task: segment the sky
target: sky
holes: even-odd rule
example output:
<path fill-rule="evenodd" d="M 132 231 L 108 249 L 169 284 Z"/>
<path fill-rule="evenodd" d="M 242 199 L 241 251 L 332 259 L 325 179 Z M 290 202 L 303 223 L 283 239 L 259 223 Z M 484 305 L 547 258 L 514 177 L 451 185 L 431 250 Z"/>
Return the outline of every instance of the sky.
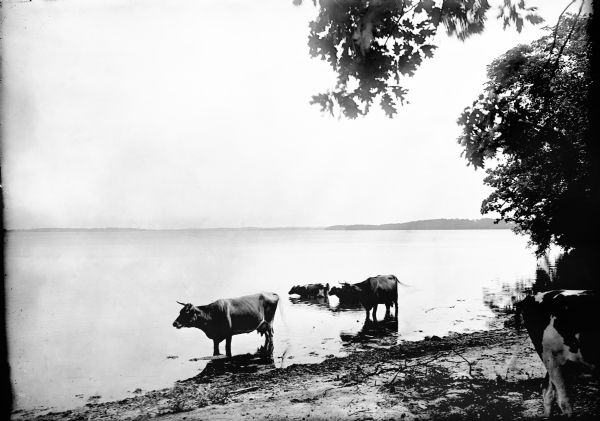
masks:
<path fill-rule="evenodd" d="M 456 139 L 461 131 L 455 120 L 483 89 L 487 63 L 519 43 L 528 43 L 544 34 L 541 27 L 526 26 L 520 35 L 514 28 L 504 29 L 491 10 L 486 31 L 462 43 L 439 30 L 434 58 L 426 60 L 413 77 L 405 79 L 410 104 L 400 108 L 397 117 L 388 120 L 379 110 L 353 121 L 331 116 L 310 103 L 310 96 L 333 87 L 335 76 L 326 63 L 308 56 L 308 23 L 317 13 L 310 1 L 296 8 L 290 0 L 36 0 L 30 2 L 3 1 L 2 122 L 2 174 L 6 229 L 53 227 L 99 227 L 174 228 L 320 226 L 339 224 L 377 224 L 436 218 L 479 218 L 481 201 L 492 191 L 482 183 L 485 173 L 467 166 Z M 547 24 L 554 25 L 567 0 L 531 0 L 526 4 L 538 6 Z"/>

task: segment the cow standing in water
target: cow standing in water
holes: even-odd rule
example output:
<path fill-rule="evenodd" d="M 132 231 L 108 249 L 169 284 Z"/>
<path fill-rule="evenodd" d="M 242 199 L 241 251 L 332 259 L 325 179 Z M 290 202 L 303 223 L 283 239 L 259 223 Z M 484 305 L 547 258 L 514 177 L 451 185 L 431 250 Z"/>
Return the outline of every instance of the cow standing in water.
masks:
<path fill-rule="evenodd" d="M 303 298 L 312 298 L 327 297 L 330 288 L 328 283 L 325 285 L 320 283 L 316 284 L 297 285 L 292 287 L 288 293 L 289 294 L 296 294 Z"/>
<path fill-rule="evenodd" d="M 356 300 L 365 308 L 366 314 L 365 322 L 370 322 L 370 312 L 372 309 L 372 317 L 374 322 L 377 322 L 376 313 L 378 304 L 385 304 L 386 308 L 385 319 L 391 318 L 390 309 L 393 304 L 395 308 L 395 319 L 398 320 L 398 296 L 397 289 L 398 279 L 393 275 L 380 275 L 368 278 L 364 281 L 354 284 L 349 284 L 343 283 L 341 287 L 332 287 L 328 294 L 338 296 L 341 302 L 344 300 Z"/>
<path fill-rule="evenodd" d="M 270 355 L 273 350 L 273 321 L 279 299 L 278 294 L 265 292 L 257 294 L 228 299 L 220 299 L 205 306 L 196 306 L 179 302 L 183 307 L 177 319 L 173 322 L 173 326 L 179 329 L 183 327 L 194 327 L 202 330 L 208 338 L 213 340 L 214 348 L 213 356 L 220 355 L 219 348 L 220 341 L 226 340 L 226 356 L 231 357 L 231 343 L 233 335 L 256 331 L 265 337 L 264 351 Z"/>
<path fill-rule="evenodd" d="M 542 360 L 547 370 L 543 385 L 542 392 L 545 416 L 550 416 L 555 396 L 562 412 L 569 417 L 572 413 L 572 407 L 567 392 L 567 385 L 564 367 L 570 362 L 593 370 L 597 370 L 600 357 L 600 326 L 598 322 L 600 310 L 600 301 L 598 296 L 594 291 L 576 290 L 554 290 L 526 297 L 517 307 L 523 316 L 523 320 L 536 351 Z"/>

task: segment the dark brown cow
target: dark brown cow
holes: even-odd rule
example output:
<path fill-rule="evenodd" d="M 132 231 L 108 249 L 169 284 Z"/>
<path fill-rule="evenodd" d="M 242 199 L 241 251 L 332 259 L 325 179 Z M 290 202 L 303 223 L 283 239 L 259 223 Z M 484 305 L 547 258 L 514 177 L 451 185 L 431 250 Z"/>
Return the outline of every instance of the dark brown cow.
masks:
<path fill-rule="evenodd" d="M 517 307 L 523 316 L 524 323 L 535 348 L 547 370 L 542 391 L 545 415 L 550 416 L 555 396 L 562 412 L 569 417 L 572 413 L 572 409 L 567 392 L 567 384 L 564 369 L 566 364 L 571 363 L 594 370 L 598 368 L 600 353 L 600 328 L 598 322 L 600 310 L 600 301 L 595 292 L 583 290 L 554 290 L 526 297 Z"/>
<path fill-rule="evenodd" d="M 297 294 L 304 298 L 327 297 L 329 290 L 329 284 L 324 285 L 320 283 L 316 284 L 297 285 L 292 287 L 288 293 L 289 294 Z"/>
<path fill-rule="evenodd" d="M 376 313 L 378 304 L 386 304 L 386 311 L 385 318 L 390 318 L 390 309 L 393 304 L 395 308 L 395 318 L 398 319 L 398 298 L 397 289 L 398 279 L 393 275 L 380 275 L 368 278 L 364 281 L 354 284 L 341 283 L 341 287 L 333 287 L 329 292 L 330 295 L 336 295 L 341 301 L 351 301 L 356 300 L 365 308 L 366 314 L 365 323 L 370 320 L 369 314 L 372 308 L 372 313 L 373 321 L 377 322 Z"/>
<path fill-rule="evenodd" d="M 201 329 L 214 344 L 214 355 L 220 355 L 219 348 L 220 341 L 226 340 L 226 355 L 231 358 L 231 341 L 233 335 L 258 331 L 261 335 L 265 335 L 264 351 L 272 354 L 273 346 L 273 321 L 279 299 L 278 294 L 265 292 L 231 299 L 220 299 L 205 306 L 196 306 L 179 302 L 184 307 L 172 325 L 178 329 L 184 327 L 193 327 Z"/>

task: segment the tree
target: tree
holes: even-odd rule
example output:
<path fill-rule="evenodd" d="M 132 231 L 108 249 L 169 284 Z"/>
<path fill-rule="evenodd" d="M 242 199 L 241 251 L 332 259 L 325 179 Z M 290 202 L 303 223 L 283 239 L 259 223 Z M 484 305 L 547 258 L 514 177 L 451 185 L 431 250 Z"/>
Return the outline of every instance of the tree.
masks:
<path fill-rule="evenodd" d="M 441 24 L 449 35 L 463 40 L 484 30 L 487 12 L 491 9 L 487 0 L 445 0 L 441 1 L 427 0 L 312 0 L 318 8 L 318 16 L 310 25 L 309 43 L 310 54 L 328 62 L 337 74 L 336 86 L 328 91 L 313 96 L 311 103 L 319 105 L 323 111 L 333 113 L 338 109 L 345 117 L 352 118 L 367 114 L 376 100 L 389 118 L 396 114 L 398 105 L 404 103 L 407 91 L 402 85 L 402 78 L 413 75 L 425 58 L 432 57 L 437 46 L 432 42 Z M 519 32 L 526 20 L 535 24 L 543 21 L 535 13 L 536 7 L 527 8 L 523 0 L 514 3 L 510 0 L 504 0 L 498 17 L 502 19 L 505 27 L 514 24 Z M 294 0 L 294 4 L 300 4 L 303 0 Z"/>
<path fill-rule="evenodd" d="M 590 68 L 590 46 L 587 35 L 588 18 L 569 16 L 561 20 L 554 31 L 531 44 L 517 46 L 494 61 L 488 68 L 488 81 L 482 94 L 462 114 L 457 122 L 464 128 L 458 142 L 464 147 L 464 157 L 476 168 L 482 168 L 494 158 L 498 158 L 496 165 L 487 169 L 484 183 L 495 189 L 482 205 L 482 213 L 498 212 L 502 220 L 515 223 L 517 231 L 529 235 L 531 244 L 536 245 L 536 254 L 541 255 L 553 242 L 566 249 L 591 249 L 597 239 L 588 232 L 597 223 L 593 212 L 594 184 L 589 143 L 589 95 L 592 82 Z"/>
<path fill-rule="evenodd" d="M 593 217 L 600 213 L 598 137 L 600 139 L 600 82 L 589 77 L 600 69 L 598 49 L 600 41 L 597 21 L 600 15 L 599 1 L 592 1 L 594 11 L 584 27 L 579 19 L 560 19 L 554 32 L 530 47 L 519 47 L 505 56 L 504 69 L 497 67 L 496 83 L 506 88 L 504 97 L 497 98 L 499 106 L 518 106 L 531 120 L 521 119 L 509 108 L 505 108 L 507 120 L 491 121 L 483 108 L 465 117 L 465 128 L 472 117 L 474 123 L 469 126 L 474 140 L 464 139 L 465 156 L 475 168 L 482 167 L 486 158 L 500 156 L 504 161 L 485 180 L 497 190 L 482 204 L 482 211 L 500 211 L 502 219 L 516 222 L 520 232 L 528 234 L 539 255 L 553 242 L 587 256 L 592 263 L 597 257 L 600 245 L 600 219 Z M 436 47 L 432 42 L 441 23 L 449 35 L 463 39 L 483 31 L 490 4 L 485 0 L 312 0 L 320 12 L 310 26 L 309 45 L 311 55 L 328 61 L 337 74 L 337 82 L 334 88 L 313 97 L 311 102 L 332 114 L 338 110 L 348 118 L 366 115 L 377 100 L 389 118 L 393 117 L 399 104 L 404 102 L 406 91 L 401 84 L 403 77 L 413 75 L 423 59 L 432 55 Z M 513 24 L 519 32 L 526 20 L 535 25 L 543 20 L 521 0 L 504 0 L 498 16 L 506 27 Z M 526 106 L 529 100 L 542 107 L 536 115 L 534 105 Z M 565 0 L 565 11 L 577 0 Z M 493 100 L 487 96 L 491 91 L 487 90 L 480 100 Z M 506 141 L 506 150 L 500 147 L 498 141 Z M 551 166 L 557 170 L 552 173 L 546 172 Z M 517 69 L 525 71 L 520 77 Z M 296 5 L 304 0 L 293 0 Z"/>

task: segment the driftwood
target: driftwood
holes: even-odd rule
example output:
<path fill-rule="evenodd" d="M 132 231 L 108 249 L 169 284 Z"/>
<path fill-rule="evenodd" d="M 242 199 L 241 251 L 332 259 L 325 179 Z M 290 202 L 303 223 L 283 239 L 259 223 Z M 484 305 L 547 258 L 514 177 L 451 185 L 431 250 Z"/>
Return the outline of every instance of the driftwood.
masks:
<path fill-rule="evenodd" d="M 364 408 L 366 409 L 362 409 L 348 414 L 348 416 L 352 416 L 363 412 L 367 412 L 371 410 L 368 408 Z"/>
<path fill-rule="evenodd" d="M 259 386 L 250 386 L 252 387 L 248 387 L 236 390 L 229 392 L 232 394 L 241 394 L 257 390 L 259 389 Z"/>
<path fill-rule="evenodd" d="M 337 388 L 335 387 L 331 387 L 315 395 L 304 398 L 292 398 L 289 402 L 296 403 L 306 403 L 315 401 L 326 396 L 327 392 L 331 391 L 332 390 Z"/>

